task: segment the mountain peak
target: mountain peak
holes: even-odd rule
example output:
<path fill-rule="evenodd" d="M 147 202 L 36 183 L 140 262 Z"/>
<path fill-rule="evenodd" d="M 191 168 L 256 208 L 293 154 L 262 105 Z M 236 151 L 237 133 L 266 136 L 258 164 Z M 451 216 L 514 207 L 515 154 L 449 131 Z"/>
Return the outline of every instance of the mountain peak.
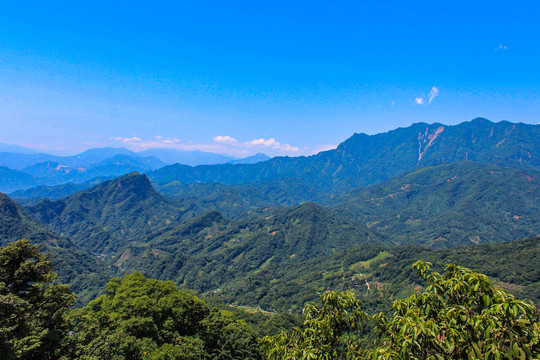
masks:
<path fill-rule="evenodd" d="M 136 171 L 131 173 L 130 173 L 112 180 L 111 180 L 101 184 L 104 185 L 102 190 L 106 193 L 113 193 L 117 196 L 122 193 L 128 196 L 135 196 L 139 198 L 145 198 L 154 195 L 158 195 L 147 176 Z M 99 186 L 94 189 L 99 188 Z"/>

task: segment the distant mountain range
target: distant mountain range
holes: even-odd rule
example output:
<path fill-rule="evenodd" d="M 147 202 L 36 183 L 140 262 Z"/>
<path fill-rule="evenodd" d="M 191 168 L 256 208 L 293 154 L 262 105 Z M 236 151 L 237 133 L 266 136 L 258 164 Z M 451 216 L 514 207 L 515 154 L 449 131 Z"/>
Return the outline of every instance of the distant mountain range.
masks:
<path fill-rule="evenodd" d="M 152 182 L 165 183 L 176 181 L 191 183 L 216 182 L 226 184 L 237 184 L 266 181 L 287 178 L 301 178 L 309 184 L 331 191 L 344 190 L 379 183 L 408 171 L 432 165 L 465 160 L 497 164 L 503 166 L 525 168 L 540 168 L 540 126 L 505 122 L 493 123 L 485 119 L 476 119 L 454 126 L 419 123 L 411 126 L 376 135 L 356 134 L 338 146 L 335 150 L 331 150 L 307 157 L 277 157 L 270 160 L 254 164 L 234 165 L 230 164 L 192 167 L 183 165 L 171 165 L 147 173 Z"/>
<path fill-rule="evenodd" d="M 260 162 L 266 161 L 272 158 L 262 153 L 258 153 L 258 154 L 244 158 L 229 161 L 228 164 L 254 164 Z"/>
<path fill-rule="evenodd" d="M 197 150 L 191 151 L 187 151 L 163 148 L 158 148 L 154 149 L 150 149 L 136 153 L 140 156 L 153 156 L 158 158 L 168 164 L 182 164 L 191 166 L 195 166 L 204 164 L 209 165 L 226 163 L 235 159 L 231 157 L 219 154 Z"/>
<path fill-rule="evenodd" d="M 259 154 L 243 159 L 236 159 L 218 154 L 199 151 L 183 151 L 171 149 L 152 149 L 137 153 L 123 148 L 102 148 L 90 149 L 77 155 L 69 156 L 59 156 L 33 152 L 29 149 L 22 147 L 0 143 L 0 149 L 9 150 L 13 152 L 0 152 L 0 191 L 9 192 L 26 189 L 38 186 L 51 186 L 68 183 L 83 183 L 98 178 L 104 179 L 111 178 L 135 171 L 144 172 L 160 168 L 168 164 L 180 163 L 190 165 L 230 163 L 253 163 L 270 159 L 265 154 Z"/>

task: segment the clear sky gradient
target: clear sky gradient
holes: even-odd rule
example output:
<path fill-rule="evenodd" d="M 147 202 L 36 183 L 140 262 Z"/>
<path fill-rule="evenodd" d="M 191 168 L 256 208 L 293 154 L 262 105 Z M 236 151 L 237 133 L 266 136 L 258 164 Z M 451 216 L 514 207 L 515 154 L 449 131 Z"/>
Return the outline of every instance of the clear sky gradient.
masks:
<path fill-rule="evenodd" d="M 4 1 L 0 2 L 0 142 L 29 146 L 46 152 L 73 153 L 92 147 L 113 146 L 141 150 L 154 146 L 222 152 L 238 156 L 262 152 L 272 155 L 302 155 L 335 146 L 356 132 L 377 133 L 419 122 L 455 124 L 478 117 L 536 124 L 540 121 L 540 1 L 157 1 Z"/>

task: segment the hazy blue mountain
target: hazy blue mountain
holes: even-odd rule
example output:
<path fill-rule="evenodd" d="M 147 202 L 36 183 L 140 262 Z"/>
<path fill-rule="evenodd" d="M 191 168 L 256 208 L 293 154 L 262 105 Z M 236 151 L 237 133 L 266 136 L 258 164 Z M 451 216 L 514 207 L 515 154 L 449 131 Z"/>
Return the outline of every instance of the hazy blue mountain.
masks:
<path fill-rule="evenodd" d="M 13 144 L 9 144 L 2 142 L 0 142 L 0 153 L 3 152 L 19 153 L 28 154 L 33 154 L 38 152 L 30 148 L 24 146 Z"/>
<path fill-rule="evenodd" d="M 25 167 L 22 171 L 35 177 L 40 181 L 51 182 L 55 182 L 56 179 L 66 179 L 73 178 L 85 171 L 85 169 L 81 168 L 74 168 L 69 166 L 63 165 L 57 162 L 53 161 L 45 161 L 47 162 L 42 162 Z"/>
<path fill-rule="evenodd" d="M 72 156 L 64 157 L 66 158 L 64 162 L 68 165 L 75 166 L 87 167 L 90 165 L 98 163 L 119 155 L 137 156 L 135 152 L 128 150 L 124 148 L 105 147 L 103 148 L 97 148 L 89 149 L 79 154 Z"/>
<path fill-rule="evenodd" d="M 191 151 L 186 151 L 174 149 L 166 149 L 163 148 L 159 149 L 150 149 L 136 153 L 140 156 L 154 156 L 158 158 L 162 161 L 168 164 L 180 164 L 194 166 L 201 165 L 222 164 L 235 159 L 231 157 L 219 154 L 209 152 L 205 152 L 197 150 Z"/>
<path fill-rule="evenodd" d="M 166 164 L 154 157 L 141 157 L 122 154 L 118 154 L 97 163 L 86 166 L 72 167 L 56 162 L 50 161 L 38 163 L 24 168 L 22 171 L 33 176 L 40 184 L 47 185 L 51 185 L 64 184 L 70 182 L 79 183 L 88 181 L 97 178 L 111 178 L 126 174 L 134 171 L 145 172 L 164 166 Z M 97 158 L 97 156 L 92 157 Z"/>
<path fill-rule="evenodd" d="M 4 152 L 0 152 L 0 166 L 4 166 L 12 169 L 21 170 L 25 168 L 39 163 L 48 162 L 56 162 L 61 163 L 63 158 L 64 157 L 41 153 L 33 154 L 26 153 Z"/>
<path fill-rule="evenodd" d="M 414 244 L 440 248 L 479 243 L 509 241 L 540 234 L 540 171 L 532 169 L 505 168 L 496 165 L 476 163 L 469 161 L 427 167 L 410 172 L 380 184 L 335 195 L 321 201 L 341 214 L 347 214 L 362 222 L 372 229 L 392 239 L 395 244 Z"/>
<path fill-rule="evenodd" d="M 0 192 L 10 192 L 19 189 L 25 189 L 39 185 L 39 181 L 29 174 L 16 170 L 11 169 L 6 167 L 0 166 Z"/>
<path fill-rule="evenodd" d="M 258 154 L 244 158 L 233 160 L 228 162 L 228 164 L 252 164 L 269 160 L 272 158 L 262 153 L 258 153 Z"/>
<path fill-rule="evenodd" d="M 66 197 L 76 192 L 96 185 L 95 183 L 87 182 L 85 183 L 67 183 L 59 185 L 47 186 L 44 185 L 30 188 L 26 190 L 18 190 L 8 194 L 12 199 L 24 205 L 28 205 L 36 203 L 45 198 L 49 198 L 50 200 L 54 200 Z"/>
<path fill-rule="evenodd" d="M 41 153 L 26 153 L 4 152 L 0 153 L 0 166 L 3 166 L 19 170 L 26 168 L 39 163 L 52 162 L 60 164 L 64 166 L 76 168 L 86 168 L 93 164 L 95 164 L 117 155 L 124 155 L 137 156 L 135 153 L 124 148 L 117 148 L 108 147 L 104 148 L 100 148 L 90 149 L 76 155 L 70 156 L 60 156 Z"/>
<path fill-rule="evenodd" d="M 356 134 L 338 146 L 336 150 L 331 150 L 307 157 L 276 157 L 264 162 L 253 164 L 200 166 L 170 165 L 147 174 L 153 181 L 164 183 L 177 180 L 185 183 L 202 182 L 217 182 L 227 184 L 236 184 L 265 181 L 281 178 L 301 178 L 310 183 L 332 190 L 343 190 L 378 183 L 408 171 L 431 165 L 466 160 L 498 164 L 509 167 L 540 168 L 540 125 L 516 124 L 505 121 L 497 123 L 493 123 L 485 119 L 476 119 L 454 126 L 418 123 L 406 128 L 401 128 L 385 133 L 374 135 Z"/>

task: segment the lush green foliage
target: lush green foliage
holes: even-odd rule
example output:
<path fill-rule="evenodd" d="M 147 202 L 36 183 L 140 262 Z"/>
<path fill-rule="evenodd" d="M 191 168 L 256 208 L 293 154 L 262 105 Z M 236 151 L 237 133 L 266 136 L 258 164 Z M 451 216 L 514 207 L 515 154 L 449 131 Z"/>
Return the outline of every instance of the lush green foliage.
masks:
<path fill-rule="evenodd" d="M 210 309 L 203 301 L 188 293 L 177 289 L 173 282 L 165 282 L 149 279 L 137 272 L 121 278 L 113 278 L 106 287 L 106 294 L 91 302 L 76 313 L 74 335 L 71 339 L 73 343 L 73 357 L 83 359 L 236 359 L 259 359 L 259 351 L 255 333 L 245 322 L 237 319 L 230 312 Z"/>
<path fill-rule="evenodd" d="M 384 311 L 390 307 L 393 299 L 406 297 L 414 292 L 420 279 L 411 268 L 412 264 L 420 259 L 432 262 L 437 270 L 443 270 L 446 263 L 460 263 L 465 266 L 475 269 L 492 277 L 498 286 L 507 290 L 518 296 L 532 300 L 540 305 L 540 269 L 537 265 L 540 261 L 540 236 L 516 241 L 496 244 L 473 245 L 435 251 L 424 247 L 404 246 L 389 248 L 373 245 L 356 246 L 329 256 L 313 259 L 297 264 L 285 264 L 270 266 L 258 272 L 252 272 L 221 287 L 220 295 L 226 302 L 256 306 L 277 311 L 300 311 L 306 302 L 315 301 L 322 292 L 329 290 L 354 290 L 368 311 Z"/>
<path fill-rule="evenodd" d="M 19 205 L 0 192 L 0 245 L 6 245 L 19 239 L 28 239 L 31 243 L 39 245 L 47 252 L 51 254 L 51 260 L 54 264 L 55 270 L 59 275 L 61 281 L 70 285 L 71 289 L 79 295 L 80 304 L 85 303 L 94 298 L 110 277 L 110 273 L 103 263 L 84 249 L 76 245 L 67 237 L 58 235 L 34 219 Z"/>
<path fill-rule="evenodd" d="M 413 266 L 425 280 L 427 286 L 422 293 L 416 293 L 405 299 L 395 301 L 393 307 L 395 311 L 390 318 L 381 313 L 376 316 L 376 320 L 383 333 L 383 342 L 381 347 L 374 350 L 373 358 L 388 359 L 532 359 L 540 357 L 540 326 L 538 320 L 538 308 L 529 302 L 518 300 L 504 290 L 494 287 L 488 277 L 460 266 L 448 265 L 445 274 L 441 275 L 430 270 L 432 264 L 419 261 Z"/>
<path fill-rule="evenodd" d="M 304 321 L 302 329 L 296 328 L 289 332 L 285 331 L 278 335 L 264 337 L 263 342 L 267 349 L 268 359 L 282 360 L 321 359 L 329 360 L 334 359 L 350 359 L 358 356 L 360 350 L 357 338 L 348 334 L 359 330 L 362 325 L 367 319 L 367 314 L 361 310 L 361 305 L 352 292 L 339 292 L 329 291 L 320 296 L 321 305 L 313 303 L 307 305 L 304 310 Z"/>
<path fill-rule="evenodd" d="M 75 301 L 75 297 L 69 290 L 67 286 L 54 283 L 56 276 L 51 270 L 51 262 L 34 247 L 26 240 L 20 240 L 0 249 L 0 351 L 3 359 L 57 359 L 61 352 L 70 324 L 65 315 L 68 309 Z"/>
<path fill-rule="evenodd" d="M 153 183 L 157 190 L 164 195 L 182 199 L 192 197 L 196 198 L 201 207 L 207 211 L 213 210 L 218 211 L 229 218 L 246 218 L 246 213 L 260 208 L 272 206 L 294 206 L 303 202 L 317 199 L 324 190 L 320 188 L 306 184 L 304 180 L 296 178 L 287 178 L 262 182 L 232 185 L 228 185 L 217 183 L 183 183 L 176 181 L 165 183 Z"/>
<path fill-rule="evenodd" d="M 305 320 L 303 329 L 297 329 L 264 339 L 269 359 L 352 359 L 433 360 L 456 359 L 536 359 L 540 354 L 540 329 L 538 308 L 529 302 L 518 300 L 504 290 L 494 287 L 487 276 L 456 265 L 448 265 L 444 276 L 431 271 L 431 264 L 420 261 L 413 266 L 425 280 L 427 287 L 405 299 L 395 301 L 393 305 L 394 313 L 389 316 L 383 313 L 376 314 L 374 318 L 381 333 L 380 339 L 372 349 L 362 349 L 361 343 L 355 336 L 343 338 L 343 331 L 357 329 L 359 324 L 367 316 L 362 312 L 360 303 L 351 292 L 327 292 L 321 296 L 322 306 L 312 304 L 307 306 L 304 313 Z"/>

